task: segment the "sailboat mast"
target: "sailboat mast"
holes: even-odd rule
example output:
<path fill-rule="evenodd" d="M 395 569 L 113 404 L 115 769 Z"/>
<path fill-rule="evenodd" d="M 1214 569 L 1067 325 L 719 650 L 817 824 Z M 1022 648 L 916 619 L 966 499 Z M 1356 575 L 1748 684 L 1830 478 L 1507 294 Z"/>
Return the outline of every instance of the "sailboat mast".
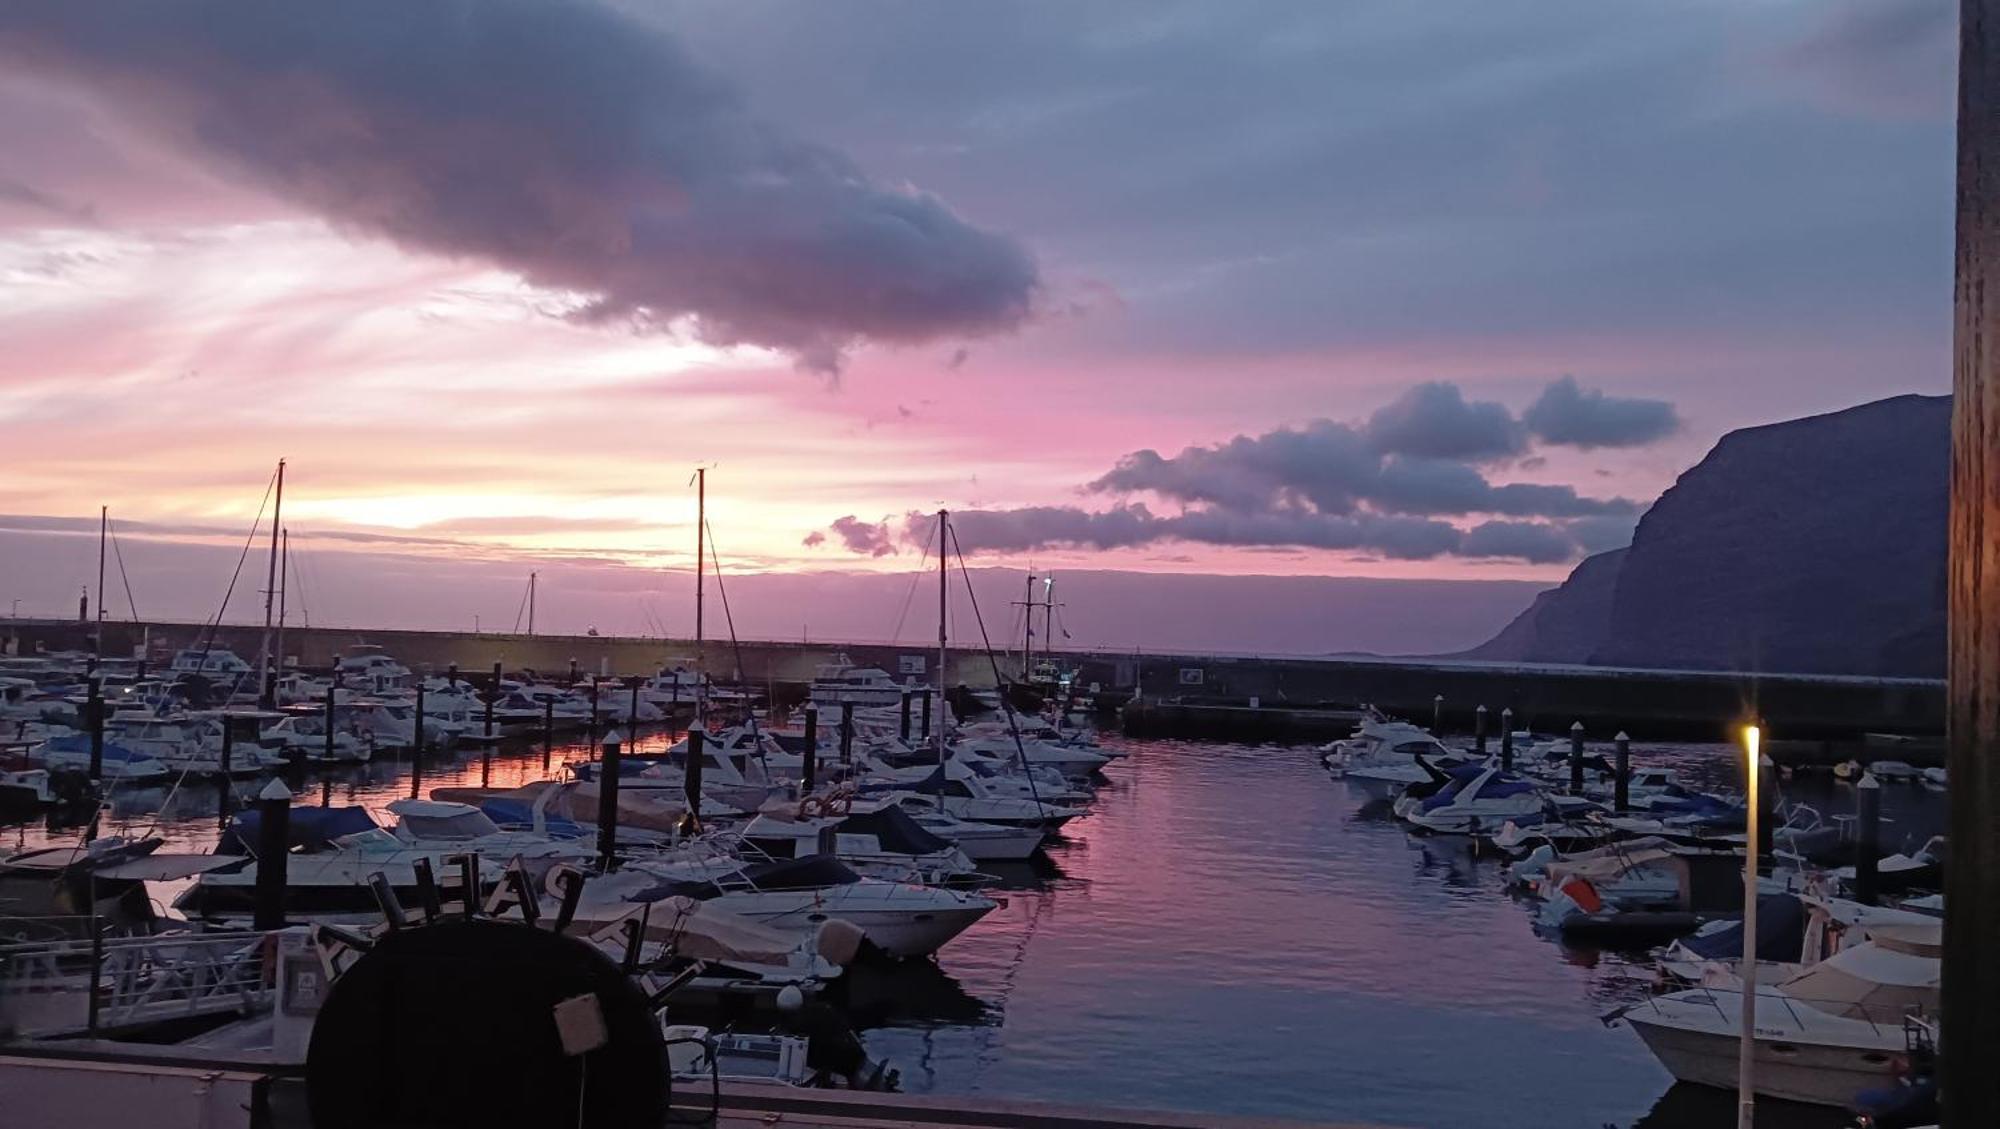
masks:
<path fill-rule="evenodd" d="M 1045 589 L 1044 594 L 1045 624 L 1043 653 L 1046 659 L 1052 656 L 1055 636 L 1053 621 L 1055 602 L 1053 598 L 1054 575 L 1050 574 L 1044 578 Z"/>
<path fill-rule="evenodd" d="M 695 629 L 696 672 L 699 679 L 705 670 L 704 657 L 704 619 L 705 543 L 705 468 L 697 468 L 697 579 Z"/>
<path fill-rule="evenodd" d="M 263 645 L 260 650 L 258 670 L 259 703 L 267 710 L 273 707 L 269 692 L 270 649 L 273 631 L 277 582 L 277 570 L 280 550 L 281 520 L 285 462 L 282 458 L 277 464 L 273 520 L 268 564 Z"/>
<path fill-rule="evenodd" d="M 95 629 L 93 633 L 93 657 L 101 662 L 103 650 L 103 628 L 105 616 L 105 602 L 106 546 L 108 538 L 108 506 L 100 506 L 100 542 L 98 560 L 97 584 L 95 592 L 96 608 Z"/>
<path fill-rule="evenodd" d="M 286 620 L 286 601 L 289 573 L 289 528 L 281 530 L 280 543 L 281 548 L 277 582 L 277 614 L 274 647 L 276 669 L 281 678 L 283 673 L 284 645 L 284 635 Z"/>
<path fill-rule="evenodd" d="M 1031 569 L 1027 575 L 1025 599 L 1023 603 L 1024 611 L 1024 641 L 1022 671 L 1022 682 L 1028 681 L 1032 668 L 1032 657 L 1034 590 L 1035 576 Z"/>
<path fill-rule="evenodd" d="M 938 708 L 936 712 L 936 738 L 940 765 L 946 758 L 945 726 L 946 704 L 946 665 L 948 641 L 947 613 L 948 579 L 947 563 L 948 511 L 941 508 L 938 513 L 939 593 L 938 657 Z"/>
<path fill-rule="evenodd" d="M 531 571 L 528 589 L 527 622 L 527 634 L 532 637 L 535 633 L 536 592 L 538 573 Z"/>

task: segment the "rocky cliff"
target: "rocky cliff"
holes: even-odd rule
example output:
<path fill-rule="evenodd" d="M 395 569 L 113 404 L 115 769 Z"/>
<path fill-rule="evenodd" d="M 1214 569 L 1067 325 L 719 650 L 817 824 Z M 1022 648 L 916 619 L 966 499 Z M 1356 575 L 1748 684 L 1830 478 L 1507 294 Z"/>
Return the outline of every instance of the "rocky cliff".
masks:
<path fill-rule="evenodd" d="M 1732 432 L 1660 498 L 1641 520 L 1629 549 L 1587 558 L 1561 587 L 1543 593 L 1515 622 L 1465 657 L 1506 661 L 1590 663 L 1625 666 L 1942 677 L 1945 655 L 1945 587 L 1950 399 L 1909 395 L 1824 415 Z"/>

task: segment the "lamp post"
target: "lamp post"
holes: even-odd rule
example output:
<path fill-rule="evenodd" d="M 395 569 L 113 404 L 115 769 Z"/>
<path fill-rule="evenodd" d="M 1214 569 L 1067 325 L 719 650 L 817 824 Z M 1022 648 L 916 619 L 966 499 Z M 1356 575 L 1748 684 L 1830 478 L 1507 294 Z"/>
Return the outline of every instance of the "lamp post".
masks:
<path fill-rule="evenodd" d="M 1747 774 L 1746 841 L 1741 973 L 1742 990 L 1738 1058 L 1738 1129 L 1752 1129 L 1754 1122 L 1754 1077 L 1757 974 L 1757 901 L 1758 887 L 1761 754 L 1761 732 L 1759 726 L 1751 725 L 1744 729 Z"/>

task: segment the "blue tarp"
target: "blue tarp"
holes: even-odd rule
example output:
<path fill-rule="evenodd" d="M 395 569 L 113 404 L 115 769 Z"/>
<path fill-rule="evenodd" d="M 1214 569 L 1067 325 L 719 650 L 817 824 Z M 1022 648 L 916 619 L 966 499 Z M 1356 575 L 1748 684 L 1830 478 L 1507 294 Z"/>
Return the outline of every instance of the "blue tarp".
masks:
<path fill-rule="evenodd" d="M 533 811 L 530 803 L 518 799 L 496 797 L 483 800 L 479 809 L 501 828 L 525 829 L 533 826 Z M 571 820 L 544 815 L 545 832 L 553 838 L 577 838 L 585 834 L 583 826 Z"/>
<path fill-rule="evenodd" d="M 288 844 L 291 848 L 320 849 L 342 836 L 378 827 L 367 809 L 357 805 L 337 807 L 294 806 L 290 810 L 288 828 Z M 214 854 L 255 855 L 261 832 L 261 812 L 254 807 L 234 816 L 218 842 Z"/>
<path fill-rule="evenodd" d="M 1758 899 L 1758 935 L 1757 956 L 1760 961 L 1797 962 L 1801 956 L 1808 916 L 1805 906 L 1797 896 L 1790 894 L 1769 894 Z M 1682 940 L 1684 947 L 1703 957 L 1720 960 L 1736 960 L 1742 955 L 1742 921 L 1738 919 L 1713 927 Z"/>

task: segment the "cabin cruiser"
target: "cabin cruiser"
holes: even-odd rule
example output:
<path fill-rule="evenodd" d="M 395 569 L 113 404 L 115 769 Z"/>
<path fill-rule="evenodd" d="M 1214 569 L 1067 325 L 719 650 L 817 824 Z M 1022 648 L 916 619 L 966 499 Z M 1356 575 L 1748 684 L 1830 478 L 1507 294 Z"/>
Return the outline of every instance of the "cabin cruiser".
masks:
<path fill-rule="evenodd" d="M 265 747 L 287 752 L 298 749 L 309 762 L 320 764 L 365 764 L 372 758 L 373 742 L 352 731 L 334 727 L 330 744 L 325 715 L 320 710 L 300 711 L 289 714 L 262 730 L 258 739 Z"/>
<path fill-rule="evenodd" d="M 1449 766 L 1465 762 L 1465 758 L 1424 729 L 1406 722 L 1370 719 L 1362 722 L 1353 737 L 1333 743 L 1322 750 L 1322 763 L 1333 774 L 1353 782 L 1377 796 L 1385 797 L 1432 778 L 1421 759 L 1435 765 Z"/>
<path fill-rule="evenodd" d="M 228 649 L 196 647 L 179 650 L 170 662 L 168 668 L 173 674 L 184 675 L 198 674 L 205 677 L 232 679 L 254 672 L 252 665 Z"/>
<path fill-rule="evenodd" d="M 50 786 L 50 774 L 47 769 L 22 765 L 8 768 L 5 762 L 0 762 L 0 813 L 11 815 L 30 812 L 55 804 L 58 798 Z"/>
<path fill-rule="evenodd" d="M 1025 737 L 1017 744 L 1011 735 L 960 740 L 957 747 L 1005 761 L 1024 761 L 1029 767 L 1051 767 L 1070 779 L 1087 779 L 1100 771 L 1112 758 L 1084 747 L 1048 743 Z"/>
<path fill-rule="evenodd" d="M 445 855 L 460 852 L 459 846 L 436 850 L 417 848 L 377 825 L 366 809 L 356 806 L 326 808 L 293 806 L 288 818 L 289 839 L 294 848 L 286 857 L 286 885 L 282 904 L 287 918 L 329 923 L 370 924 L 381 921 L 381 910 L 369 886 L 373 875 L 381 872 L 404 906 L 422 905 L 417 859 L 428 859 L 441 893 L 452 897 L 451 884 L 463 881 L 459 868 L 442 865 Z M 214 924 L 241 925 L 253 918 L 258 861 L 252 857 L 260 834 L 262 812 L 252 809 L 236 814 L 215 849 L 217 856 L 245 855 L 242 864 L 203 873 L 173 901 L 173 907 L 192 919 Z M 477 878 L 482 894 L 499 881 L 504 860 L 481 855 Z"/>
<path fill-rule="evenodd" d="M 671 668 L 664 667 L 640 685 L 641 700 L 660 708 L 671 709 L 697 702 L 709 684 L 706 676 L 678 665 Z"/>
<path fill-rule="evenodd" d="M 899 707 L 907 687 L 900 684 L 883 669 L 853 665 L 844 654 L 833 661 L 819 666 L 809 689 L 809 700 L 823 709 L 830 706 L 837 709 L 842 703 L 851 703 L 856 706 Z"/>
<path fill-rule="evenodd" d="M 1407 822 L 1422 830 L 1448 834 L 1476 834 L 1485 829 L 1497 828 L 1509 821 L 1521 822 L 1544 812 L 1547 806 L 1543 792 L 1533 784 L 1494 765 L 1482 768 L 1474 775 L 1457 777 L 1433 795 L 1423 798 L 1407 813 L 1399 812 Z"/>
<path fill-rule="evenodd" d="M 685 850 L 631 861 L 614 874 L 593 879 L 585 888 L 585 897 L 643 903 L 675 895 L 691 897 L 772 927 L 797 932 L 812 932 L 828 920 L 843 920 L 861 929 L 869 941 L 893 957 L 927 957 L 997 907 L 995 901 L 975 893 L 864 878 L 833 857 L 821 855 L 755 864 L 724 854 L 703 855 Z"/>
<path fill-rule="evenodd" d="M 1908 1044 L 1905 1023 L 1935 1015 L 1940 1001 L 1940 964 L 1935 943 L 1914 936 L 1882 937 L 1845 948 L 1778 983 L 1757 986 L 1754 1084 L 1757 1095 L 1844 1108 L 1860 1091 L 1891 1083 Z M 1606 1017 L 1606 1023 L 1626 1022 L 1677 1080 L 1734 1090 L 1737 1085 L 1742 987 L 1702 987 L 1673 992 L 1618 1009 Z"/>
<path fill-rule="evenodd" d="M 893 803 L 880 800 L 856 802 L 844 797 L 824 799 L 808 796 L 793 809 L 768 807 L 738 832 L 743 846 L 773 860 L 791 859 L 813 854 L 831 854 L 863 876 L 934 886 L 973 888 L 985 884 L 969 857 L 954 842 L 929 832 Z"/>
<path fill-rule="evenodd" d="M 106 737 L 101 750 L 101 769 L 105 780 L 127 785 L 144 785 L 165 781 L 173 772 L 165 762 Z M 39 762 L 50 772 L 88 773 L 92 759 L 89 735 L 74 733 L 48 739 L 31 749 L 28 757 Z"/>
<path fill-rule="evenodd" d="M 1012 826 L 963 820 L 944 810 L 941 797 L 914 793 L 889 793 L 880 797 L 883 803 L 892 803 L 928 832 L 953 843 L 974 862 L 1019 862 L 1031 858 L 1047 837 L 1047 832 L 1036 826 Z"/>
<path fill-rule="evenodd" d="M 957 758 L 952 758 L 927 770 L 915 768 L 874 775 L 859 784 L 862 793 L 907 792 L 936 796 L 943 811 L 966 821 L 1035 828 L 1052 832 L 1084 811 L 1048 800 L 1044 801 L 1007 792 Z"/>

